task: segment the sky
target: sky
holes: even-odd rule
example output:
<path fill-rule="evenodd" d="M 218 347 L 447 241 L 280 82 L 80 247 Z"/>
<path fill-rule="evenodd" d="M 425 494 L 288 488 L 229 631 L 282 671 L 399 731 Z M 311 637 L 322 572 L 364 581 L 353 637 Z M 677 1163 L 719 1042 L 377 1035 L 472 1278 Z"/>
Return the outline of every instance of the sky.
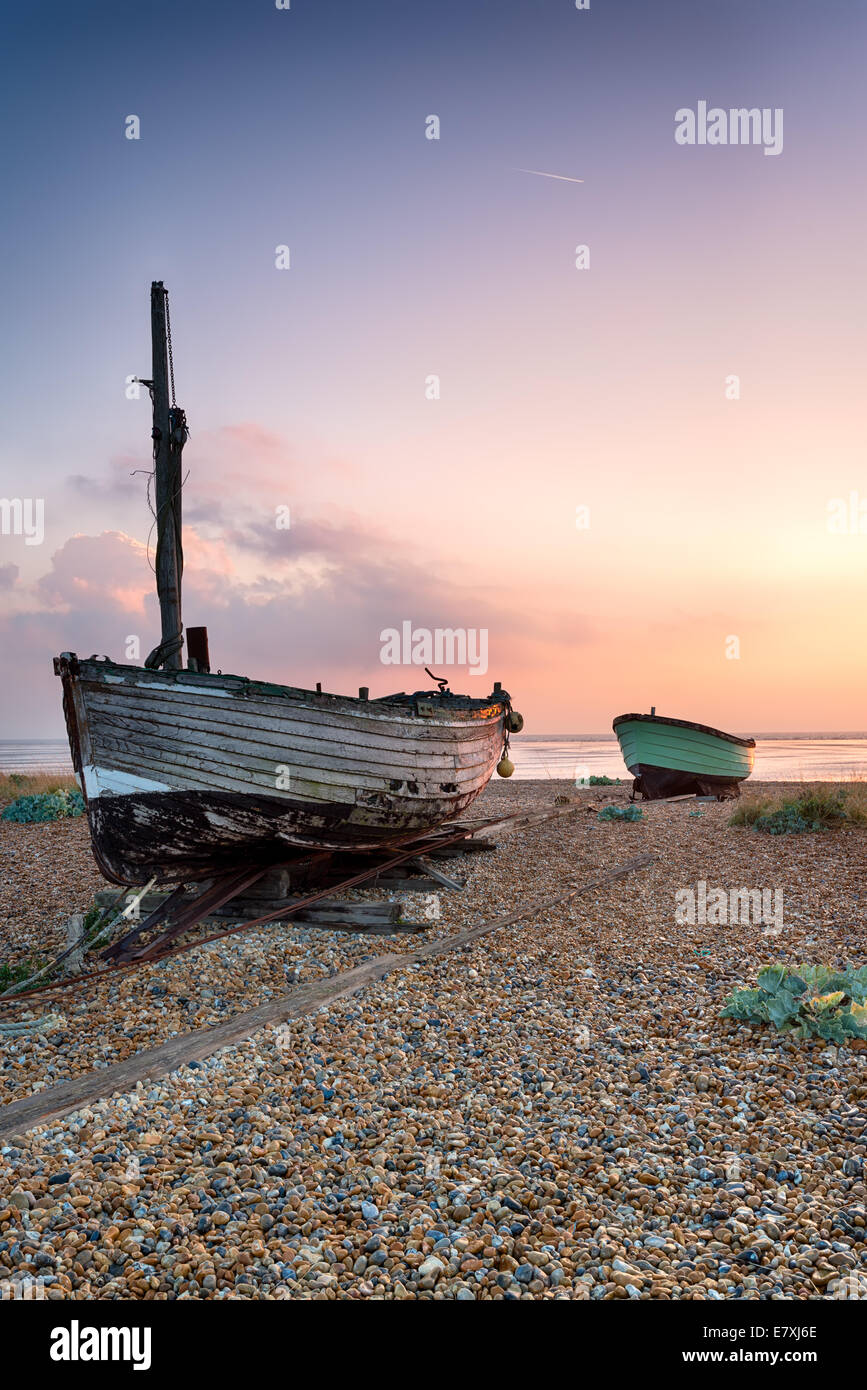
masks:
<path fill-rule="evenodd" d="M 51 1 L 8 15 L 2 78 L 0 269 L 3 296 L 1 497 L 44 502 L 44 536 L 34 545 L 8 521 L 0 535 L 0 738 L 59 737 L 64 730 L 52 657 L 64 649 L 125 659 L 135 638 L 143 657 L 159 638 L 145 487 L 150 463 L 150 403 L 128 398 L 127 378 L 150 373 L 149 282 L 163 279 L 170 292 L 178 402 L 187 410 L 184 621 L 208 627 L 213 667 L 288 684 L 378 695 L 430 686 L 421 666 L 383 664 L 383 631 L 457 629 L 487 633 L 487 671 L 445 667 L 453 689 L 484 696 L 499 679 L 533 733 L 604 732 L 619 713 L 649 709 L 739 732 L 864 729 L 866 680 L 867 470 L 864 460 L 865 301 L 863 60 L 867 15 L 861 0 L 596 1 L 579 11 L 572 0 L 296 0 L 284 11 L 269 0 L 153 0 L 146 6 Z M 781 109 L 782 150 L 767 155 L 762 144 L 678 144 L 678 110 Z"/>

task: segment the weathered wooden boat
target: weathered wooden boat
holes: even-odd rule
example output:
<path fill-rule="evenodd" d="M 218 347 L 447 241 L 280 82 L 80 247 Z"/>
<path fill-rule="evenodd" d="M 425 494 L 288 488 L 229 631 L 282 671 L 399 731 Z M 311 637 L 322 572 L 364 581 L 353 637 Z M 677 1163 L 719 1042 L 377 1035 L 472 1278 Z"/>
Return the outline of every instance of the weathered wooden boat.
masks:
<path fill-rule="evenodd" d="M 370 700 L 275 685 L 228 675 L 179 670 L 156 671 L 65 653 L 54 663 L 63 680 L 65 709 L 73 758 L 84 793 L 95 855 L 103 874 L 114 883 L 143 884 L 155 873 L 167 879 L 194 880 L 244 864 L 285 860 L 291 847 L 369 850 L 404 832 L 429 830 L 463 812 L 486 785 L 502 752 L 509 700 L 503 691 L 484 701 L 433 690 Z"/>
<path fill-rule="evenodd" d="M 156 572 L 162 624 L 162 639 L 141 668 L 68 652 L 54 659 L 55 673 L 62 678 L 64 710 L 73 762 L 82 787 L 95 857 L 106 879 L 133 887 L 151 880 L 194 882 L 250 865 L 284 862 L 303 851 L 367 851 L 432 829 L 462 813 L 481 792 L 497 766 L 508 776 L 508 736 L 524 723 L 498 683 L 487 699 L 456 695 L 437 677 L 437 689 L 370 699 L 366 688 L 356 698 L 211 672 L 206 630 L 187 630 L 188 669 L 181 666 L 184 637 L 181 621 L 181 454 L 187 437 L 185 414 L 169 399 L 170 327 L 166 292 L 160 281 L 152 286 L 153 379 L 145 381 L 152 395 L 157 535 Z"/>
<path fill-rule="evenodd" d="M 657 715 L 654 710 L 649 714 L 628 713 L 614 718 L 613 725 L 627 769 L 633 776 L 633 799 L 636 793 L 649 800 L 688 794 L 715 796 L 720 800 L 739 796 L 739 783 L 750 775 L 753 767 L 755 739 L 736 736 L 699 723 Z"/>

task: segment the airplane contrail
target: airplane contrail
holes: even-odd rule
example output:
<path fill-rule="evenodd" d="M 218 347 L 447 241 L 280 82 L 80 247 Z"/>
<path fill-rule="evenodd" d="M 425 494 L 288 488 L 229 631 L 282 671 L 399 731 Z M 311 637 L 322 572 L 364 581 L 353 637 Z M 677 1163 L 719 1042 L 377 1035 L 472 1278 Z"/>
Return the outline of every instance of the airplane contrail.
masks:
<path fill-rule="evenodd" d="M 584 180 L 547 172 L 529 169 L 519 168 L 515 171 L 523 172 L 549 178 L 583 184 Z"/>

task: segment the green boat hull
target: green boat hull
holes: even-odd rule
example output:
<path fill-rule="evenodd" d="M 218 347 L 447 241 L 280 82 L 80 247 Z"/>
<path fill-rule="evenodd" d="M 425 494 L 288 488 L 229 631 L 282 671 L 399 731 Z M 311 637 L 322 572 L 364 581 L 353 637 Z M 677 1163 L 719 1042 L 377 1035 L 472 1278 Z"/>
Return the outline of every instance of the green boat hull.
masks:
<path fill-rule="evenodd" d="M 635 779 L 635 790 L 648 799 L 681 794 L 716 795 L 721 798 L 738 795 L 739 783 L 748 777 L 753 769 L 755 740 L 741 738 L 703 725 L 662 716 L 630 714 L 619 716 L 613 724 L 626 766 Z"/>

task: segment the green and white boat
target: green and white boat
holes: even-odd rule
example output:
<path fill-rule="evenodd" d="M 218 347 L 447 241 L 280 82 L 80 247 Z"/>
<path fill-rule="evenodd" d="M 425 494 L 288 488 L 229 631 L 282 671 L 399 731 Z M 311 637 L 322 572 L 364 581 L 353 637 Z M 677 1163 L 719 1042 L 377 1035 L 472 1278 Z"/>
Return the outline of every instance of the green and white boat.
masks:
<path fill-rule="evenodd" d="M 715 796 L 721 800 L 739 796 L 739 783 L 750 775 L 754 761 L 755 740 L 726 733 L 705 725 L 681 719 L 657 715 L 654 708 L 650 714 L 628 713 L 615 718 L 613 724 L 627 768 L 634 778 L 633 799 L 638 792 L 647 800 L 689 794 Z"/>

